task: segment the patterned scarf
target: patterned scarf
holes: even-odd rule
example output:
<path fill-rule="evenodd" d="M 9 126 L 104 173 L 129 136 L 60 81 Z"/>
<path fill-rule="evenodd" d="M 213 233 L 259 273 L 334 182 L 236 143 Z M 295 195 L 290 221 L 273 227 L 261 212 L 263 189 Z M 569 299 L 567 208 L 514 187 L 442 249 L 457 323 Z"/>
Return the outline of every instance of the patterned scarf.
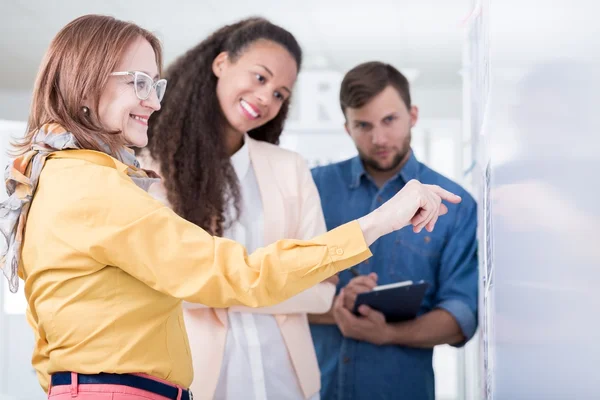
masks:
<path fill-rule="evenodd" d="M 54 152 L 62 150 L 74 150 L 81 149 L 74 135 L 55 122 L 41 127 L 34 137 L 32 145 L 30 150 L 13 161 L 7 167 L 5 173 L 6 190 L 9 197 L 0 204 L 0 267 L 8 280 L 11 292 L 17 292 L 19 282 L 18 273 L 24 229 L 31 201 L 35 193 L 40 175 L 46 160 Z M 142 170 L 133 153 L 124 147 L 116 157 L 129 167 L 126 174 L 143 190 L 148 191 L 150 185 L 160 180 L 154 172 Z M 108 147 L 104 145 L 105 153 L 110 154 Z"/>

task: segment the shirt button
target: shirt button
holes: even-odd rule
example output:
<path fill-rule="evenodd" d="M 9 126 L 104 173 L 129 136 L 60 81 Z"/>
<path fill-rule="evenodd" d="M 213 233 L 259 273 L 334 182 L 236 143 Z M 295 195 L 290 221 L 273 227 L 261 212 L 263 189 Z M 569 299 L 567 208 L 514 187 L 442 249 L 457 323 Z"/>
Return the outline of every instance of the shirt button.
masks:
<path fill-rule="evenodd" d="M 337 249 L 336 250 L 336 254 L 341 256 L 344 252 L 343 249 L 339 248 Z"/>
<path fill-rule="evenodd" d="M 346 357 L 343 358 L 343 362 L 344 364 L 348 364 L 350 362 L 350 358 L 346 356 Z"/>

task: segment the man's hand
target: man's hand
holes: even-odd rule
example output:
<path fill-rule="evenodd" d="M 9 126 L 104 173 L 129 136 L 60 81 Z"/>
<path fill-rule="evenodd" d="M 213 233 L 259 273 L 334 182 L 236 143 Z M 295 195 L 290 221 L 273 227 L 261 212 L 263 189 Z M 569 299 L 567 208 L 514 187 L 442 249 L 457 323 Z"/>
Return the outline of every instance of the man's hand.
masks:
<path fill-rule="evenodd" d="M 341 290 L 334 303 L 333 310 L 333 316 L 343 336 L 357 340 L 369 342 L 378 345 L 388 344 L 390 341 L 390 327 L 386 322 L 383 314 L 364 305 L 360 306 L 358 311 L 362 316 L 357 318 L 345 305 L 347 299 L 356 298 L 354 290 L 351 295 L 346 292 L 348 287 Z M 361 278 L 368 278 L 368 276 L 363 277 L 358 277 L 352 280 L 357 280 Z"/>
<path fill-rule="evenodd" d="M 339 296 L 343 299 L 343 306 L 347 309 L 351 311 L 353 310 L 357 295 L 363 293 L 370 292 L 373 288 L 377 286 L 377 274 L 373 273 L 368 274 L 370 275 L 359 276 L 352 279 L 343 289 Z"/>

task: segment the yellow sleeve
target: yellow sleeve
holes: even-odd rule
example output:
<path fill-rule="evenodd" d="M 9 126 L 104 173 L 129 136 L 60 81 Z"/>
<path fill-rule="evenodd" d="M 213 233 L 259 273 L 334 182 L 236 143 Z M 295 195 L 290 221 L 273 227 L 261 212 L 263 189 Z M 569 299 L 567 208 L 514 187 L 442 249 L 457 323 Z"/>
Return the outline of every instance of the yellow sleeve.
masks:
<path fill-rule="evenodd" d="M 255 307 L 269 306 L 287 299 L 320 282 L 338 272 L 362 261 L 371 256 L 358 223 L 352 222 L 310 240 L 281 240 L 248 255 L 242 245 L 230 240 L 212 236 L 197 226 L 180 217 L 138 187 L 123 173 L 101 166 L 90 165 L 80 169 L 72 179 L 55 179 L 56 186 L 65 185 L 61 193 L 72 193 L 67 202 L 62 195 L 54 201 L 62 201 L 54 232 L 76 249 L 91 256 L 102 264 L 117 266 L 154 289 L 186 301 L 204 304 L 211 307 L 222 308 L 240 304 Z"/>
<path fill-rule="evenodd" d="M 45 331 L 38 325 L 37 320 L 32 313 L 29 305 L 26 310 L 26 318 L 29 324 L 33 329 L 35 342 L 34 345 L 34 349 L 32 359 L 32 364 L 35 370 L 42 389 L 47 393 L 48 391 L 50 377 L 47 371 L 47 366 L 49 359 L 46 336 Z"/>

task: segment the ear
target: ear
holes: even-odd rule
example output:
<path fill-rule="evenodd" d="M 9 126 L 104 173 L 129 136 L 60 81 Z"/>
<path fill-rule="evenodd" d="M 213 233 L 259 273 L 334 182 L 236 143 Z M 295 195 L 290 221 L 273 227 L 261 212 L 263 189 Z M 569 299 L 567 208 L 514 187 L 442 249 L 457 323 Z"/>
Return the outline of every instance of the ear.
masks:
<path fill-rule="evenodd" d="M 411 128 L 414 127 L 418 120 L 419 112 L 419 111 L 418 107 L 413 105 L 411 108 L 409 112 L 411 121 Z"/>
<path fill-rule="evenodd" d="M 222 52 L 213 60 L 212 67 L 213 72 L 217 78 L 220 78 L 228 60 L 228 53 L 226 52 Z"/>

